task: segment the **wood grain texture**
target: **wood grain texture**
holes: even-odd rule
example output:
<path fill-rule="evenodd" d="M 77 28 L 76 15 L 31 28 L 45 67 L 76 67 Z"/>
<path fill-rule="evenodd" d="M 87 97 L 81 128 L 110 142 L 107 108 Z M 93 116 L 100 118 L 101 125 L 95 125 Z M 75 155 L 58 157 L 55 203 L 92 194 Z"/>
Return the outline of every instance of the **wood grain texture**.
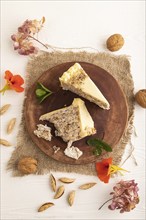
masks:
<path fill-rule="evenodd" d="M 25 115 L 26 125 L 29 133 L 32 139 L 40 149 L 48 155 L 56 160 L 66 163 L 73 164 L 81 164 L 90 163 L 96 160 L 96 157 L 92 153 L 92 149 L 85 143 L 89 137 L 84 138 L 81 140 L 74 142 L 74 146 L 78 147 L 79 149 L 83 151 L 83 155 L 77 160 L 75 160 L 64 155 L 64 150 L 66 147 L 66 143 L 62 141 L 62 139 L 58 137 L 53 137 L 51 142 L 41 139 L 34 135 L 33 131 L 37 128 L 37 124 L 43 123 L 39 121 L 39 117 L 43 114 L 61 108 L 65 106 L 69 106 L 72 102 L 74 98 L 79 97 L 75 94 L 69 91 L 65 91 L 60 87 L 59 78 L 67 69 L 76 62 L 71 62 L 67 63 L 64 63 L 53 68 L 49 70 L 42 74 L 40 78 L 33 85 L 28 91 L 27 96 L 25 103 Z M 103 69 L 99 67 L 89 63 L 79 62 L 83 68 L 105 96 L 109 102 L 111 107 L 110 110 L 104 110 L 94 104 L 83 98 L 84 102 L 94 121 L 97 132 L 94 136 L 100 139 L 103 139 L 113 147 L 117 144 L 122 136 L 126 126 L 128 113 L 126 100 L 124 95 L 116 80 L 109 73 Z M 46 99 L 43 103 L 39 104 L 35 94 L 35 91 L 37 82 L 40 82 L 54 92 L 51 96 Z M 55 155 L 52 147 L 55 145 L 61 147 L 61 150 Z M 53 128 L 52 129 L 54 135 L 54 129 L 53 125 L 48 122 L 42 122 Z"/>

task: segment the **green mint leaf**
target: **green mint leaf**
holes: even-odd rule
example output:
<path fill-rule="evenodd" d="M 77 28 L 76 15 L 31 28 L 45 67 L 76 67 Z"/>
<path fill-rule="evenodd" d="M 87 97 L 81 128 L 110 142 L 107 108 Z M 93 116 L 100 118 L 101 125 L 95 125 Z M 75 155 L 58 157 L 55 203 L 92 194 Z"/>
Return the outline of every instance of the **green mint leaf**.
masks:
<path fill-rule="evenodd" d="M 105 151 L 110 152 L 112 152 L 112 148 L 108 145 L 102 145 L 102 147 Z"/>
<path fill-rule="evenodd" d="M 102 152 L 102 150 L 99 146 L 99 148 L 95 148 L 93 151 L 93 154 L 97 156 L 100 156 Z"/>
<path fill-rule="evenodd" d="M 112 147 L 111 149 L 110 145 L 103 141 L 98 139 L 96 139 L 98 143 L 105 151 L 110 152 L 112 151 Z"/>
<path fill-rule="evenodd" d="M 38 82 L 36 87 L 36 91 L 35 91 L 37 98 L 40 104 L 41 103 L 46 99 L 46 98 L 52 94 L 52 93 L 53 92 L 48 89 L 42 84 Z"/>
<path fill-rule="evenodd" d="M 40 97 L 45 95 L 46 93 L 47 92 L 41 89 L 36 89 L 36 93 L 35 91 L 37 97 Z"/>
<path fill-rule="evenodd" d="M 50 93 L 51 91 L 42 84 L 38 82 L 37 85 L 37 89 L 41 89 L 45 91 Z"/>
<path fill-rule="evenodd" d="M 98 141 L 99 140 L 92 138 L 94 139 L 91 139 L 87 140 L 87 144 L 90 146 L 95 146 L 93 147 L 99 146 Z"/>
<path fill-rule="evenodd" d="M 45 95 L 41 97 L 40 96 L 39 103 L 42 103 L 46 98 L 52 94 L 53 93 L 49 93 Z"/>
<path fill-rule="evenodd" d="M 109 145 L 105 142 L 101 140 L 94 138 L 90 139 L 87 141 L 87 143 L 88 145 L 93 147 L 96 149 L 93 150 L 93 154 L 98 155 L 96 156 L 101 155 L 103 149 L 104 150 L 108 152 L 111 152 L 112 150 L 113 149 L 109 146 L 111 145 Z"/>

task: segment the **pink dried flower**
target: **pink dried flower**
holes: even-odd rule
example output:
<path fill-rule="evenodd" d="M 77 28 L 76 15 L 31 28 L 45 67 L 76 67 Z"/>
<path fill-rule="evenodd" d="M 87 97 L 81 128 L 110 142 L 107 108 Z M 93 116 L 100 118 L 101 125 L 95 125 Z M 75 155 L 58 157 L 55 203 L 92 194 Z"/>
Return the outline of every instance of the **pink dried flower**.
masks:
<path fill-rule="evenodd" d="M 33 46 L 33 43 L 27 40 L 25 40 L 21 43 L 21 47 L 18 49 L 18 53 L 22 55 L 28 55 L 33 53 L 37 53 L 38 51 L 38 49 L 37 48 Z"/>
<path fill-rule="evenodd" d="M 23 42 L 27 37 L 28 36 L 22 33 L 17 32 L 19 33 L 15 34 L 14 33 L 11 37 L 11 38 L 14 42 L 13 47 L 14 45 L 14 50 L 20 49 Z"/>
<path fill-rule="evenodd" d="M 45 18 L 43 17 L 40 21 L 36 20 L 26 20 L 23 24 L 23 25 L 18 28 L 18 30 L 17 34 L 13 34 L 11 37 L 11 39 L 15 42 L 13 43 L 14 49 L 14 50 L 18 50 L 18 53 L 22 55 L 28 55 L 33 53 L 37 53 L 38 52 L 38 48 L 37 48 L 33 45 L 32 40 L 34 40 L 41 44 L 47 48 L 49 48 L 33 36 L 40 31 L 43 26 L 44 21 L 45 23 Z"/>
<path fill-rule="evenodd" d="M 33 53 L 37 53 L 38 50 L 33 44 L 26 36 L 25 34 L 19 33 L 16 35 L 12 35 L 11 37 L 14 42 L 13 47 L 14 45 L 14 50 L 18 50 L 18 53 L 22 55 L 28 55 Z"/>
<path fill-rule="evenodd" d="M 109 204 L 109 209 L 113 210 L 117 209 L 121 209 L 120 211 L 121 213 L 126 212 L 128 212 L 135 208 L 137 203 L 139 203 L 139 199 L 138 192 L 139 189 L 137 185 L 138 185 L 134 180 L 126 181 L 122 181 L 122 180 L 118 183 L 117 183 L 115 187 L 113 187 L 114 192 L 113 192 L 109 194 L 113 195 L 112 202 L 110 206 Z"/>
<path fill-rule="evenodd" d="M 138 185 L 134 180 L 124 181 L 122 180 L 116 184 L 113 188 L 114 192 L 109 193 L 113 196 L 113 197 L 105 202 L 99 209 L 100 209 L 104 206 L 103 205 L 112 200 L 112 203 L 107 207 L 111 210 L 120 209 L 120 213 L 127 212 L 129 212 L 137 206 L 135 205 L 139 203 L 139 198 L 138 193 L 139 189 L 137 185 Z"/>
<path fill-rule="evenodd" d="M 45 19 L 44 17 L 39 21 L 35 19 L 36 20 L 26 20 L 23 24 L 23 25 L 18 28 L 18 32 L 23 33 L 28 35 L 32 34 L 33 35 L 39 32 L 43 26 L 44 21 L 45 23 Z"/>
<path fill-rule="evenodd" d="M 30 20 L 31 21 L 27 20 L 23 23 L 23 25 L 19 27 L 18 28 L 18 32 L 29 35 L 31 32 L 30 28 L 31 26 L 32 21 Z"/>

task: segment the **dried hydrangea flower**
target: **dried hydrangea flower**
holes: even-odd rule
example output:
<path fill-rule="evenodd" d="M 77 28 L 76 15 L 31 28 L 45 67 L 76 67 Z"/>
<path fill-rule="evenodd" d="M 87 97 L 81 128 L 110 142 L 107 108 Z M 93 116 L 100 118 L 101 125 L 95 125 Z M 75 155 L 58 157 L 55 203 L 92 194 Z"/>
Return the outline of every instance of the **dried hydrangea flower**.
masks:
<path fill-rule="evenodd" d="M 139 189 L 137 185 L 138 185 L 134 180 L 124 181 L 122 180 L 116 184 L 113 188 L 113 192 L 110 193 L 113 197 L 104 203 L 99 209 L 100 209 L 104 206 L 103 205 L 112 200 L 112 203 L 107 207 L 111 210 L 120 209 L 120 213 L 127 212 L 129 212 L 134 209 L 139 202 L 139 197 L 138 193 Z"/>
<path fill-rule="evenodd" d="M 26 20 L 23 24 L 23 25 L 18 28 L 18 32 L 23 33 L 28 35 L 33 34 L 33 35 L 39 32 L 43 26 L 43 24 L 45 21 L 45 17 L 44 17 L 39 21 L 35 19 L 36 20 Z"/>
<path fill-rule="evenodd" d="M 48 48 L 47 46 L 34 37 L 34 35 L 38 33 L 41 29 L 43 26 L 44 21 L 45 23 L 45 18 L 43 17 L 40 21 L 36 20 L 26 20 L 23 24 L 23 25 L 18 28 L 18 32 L 17 33 L 12 35 L 11 38 L 14 42 L 13 44 L 14 48 L 14 50 L 17 50 L 19 54 L 24 55 L 28 55 L 33 53 L 37 53 L 38 52 L 38 48 L 33 45 L 32 40 L 34 40 L 41 44 L 45 47 Z"/>
<path fill-rule="evenodd" d="M 28 55 L 33 53 L 37 53 L 38 52 L 38 48 L 34 46 L 32 42 L 25 40 L 24 39 L 21 45 L 21 48 L 18 49 L 18 53 L 22 55 Z"/>
<path fill-rule="evenodd" d="M 137 185 L 134 180 L 129 180 L 131 181 L 120 181 L 119 184 L 118 182 L 114 188 L 112 189 L 115 191 L 110 194 L 113 195 L 112 202 L 110 206 L 109 204 L 109 209 L 113 210 L 116 209 L 121 209 L 120 211 L 121 213 L 126 212 L 128 212 L 135 208 L 137 203 L 139 203 L 139 199 L 138 192 L 139 189 Z"/>

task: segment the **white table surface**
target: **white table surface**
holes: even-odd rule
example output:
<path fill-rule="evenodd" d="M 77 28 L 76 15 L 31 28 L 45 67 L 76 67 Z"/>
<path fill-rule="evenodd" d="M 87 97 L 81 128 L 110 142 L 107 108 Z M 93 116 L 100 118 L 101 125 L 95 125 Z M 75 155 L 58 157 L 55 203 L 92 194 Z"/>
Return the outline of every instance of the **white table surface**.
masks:
<path fill-rule="evenodd" d="M 41 40 L 46 43 L 62 47 L 81 47 L 88 46 L 96 48 L 102 52 L 106 52 L 105 44 L 107 37 L 115 33 L 121 33 L 125 39 L 125 44 L 122 49 L 114 54 L 126 54 L 130 56 L 131 68 L 135 86 L 135 92 L 145 87 L 145 23 L 144 19 L 145 13 L 145 1 L 104 1 L 90 2 L 44 1 L 2 1 L 1 28 L 2 33 L 1 36 L 1 79 L 3 79 L 4 71 L 8 69 L 15 73 L 19 73 L 25 78 L 28 57 L 19 55 L 14 51 L 10 37 L 22 23 L 25 19 L 39 19 L 43 16 L 47 17 L 44 28 L 39 35 Z M 145 219 L 145 124 L 145 110 L 137 105 L 135 107 L 135 118 L 134 123 L 138 137 L 132 137 L 132 141 L 135 147 L 134 155 L 139 166 L 135 166 L 132 159 L 127 160 L 123 167 L 131 171 L 122 177 L 125 180 L 135 179 L 139 186 L 140 202 L 134 210 L 129 213 L 120 214 L 119 211 L 110 211 L 106 205 L 98 212 L 98 208 L 103 202 L 110 198 L 109 194 L 115 182 L 121 179 L 121 177 L 110 180 L 110 184 L 105 184 L 99 181 L 97 177 L 88 176 L 76 174 L 53 173 L 56 178 L 64 176 L 77 178 L 74 184 L 66 186 L 66 193 L 73 188 L 77 189 L 80 184 L 88 182 L 97 181 L 97 186 L 85 192 L 77 190 L 76 200 L 73 207 L 69 207 L 66 201 L 66 195 L 55 202 L 55 206 L 44 212 L 38 214 L 37 209 L 42 203 L 49 201 L 53 201 L 53 194 L 50 189 L 48 181 L 48 175 L 37 176 L 33 175 L 23 177 L 12 177 L 11 172 L 6 172 L 6 165 L 15 147 L 8 148 L 1 146 L 1 219 L 30 219 L 100 219 L 136 219 L 138 220 Z M 16 137 L 20 120 L 24 93 L 18 94 L 9 90 L 1 98 L 1 105 L 10 103 L 13 105 L 7 114 L 1 116 L 1 137 L 6 139 L 16 145 Z M 17 123 L 14 132 L 8 136 L 6 133 L 6 128 L 8 121 L 13 117 L 17 117 Z M 4 79 L 0 84 L 4 86 Z"/>

